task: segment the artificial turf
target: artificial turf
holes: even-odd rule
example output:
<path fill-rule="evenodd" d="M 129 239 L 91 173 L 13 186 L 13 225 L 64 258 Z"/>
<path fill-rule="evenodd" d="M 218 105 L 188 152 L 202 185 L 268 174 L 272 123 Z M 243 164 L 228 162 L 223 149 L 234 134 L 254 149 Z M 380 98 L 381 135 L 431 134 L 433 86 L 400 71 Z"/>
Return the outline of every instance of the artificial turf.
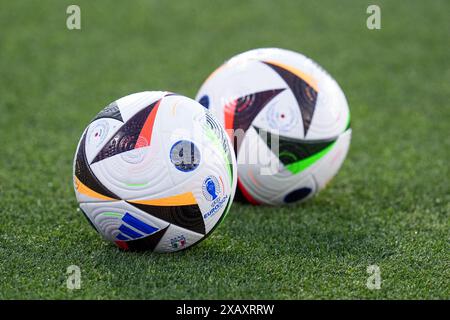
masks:
<path fill-rule="evenodd" d="M 164 299 L 169 298 L 277 299 L 330 298 L 450 298 L 449 279 L 450 188 L 449 184 L 450 128 L 449 1 L 443 1 L 207 1 L 75 1 L 80 6 L 82 30 L 69 31 L 66 27 L 66 7 L 74 1 L 19 1 L 0 1 L 0 298 L 58 298 L 124 298 Z M 147 90 L 169 90 L 192 97 L 208 74 L 230 56 L 256 47 L 281 47 L 301 52 L 317 61 L 335 77 L 345 92 L 352 112 L 353 139 L 350 152 L 341 170 L 325 191 L 306 203 L 283 207 L 257 207 L 235 203 L 226 219 L 209 238 L 197 246 L 177 254 L 126 253 L 101 240 L 78 211 L 72 185 L 72 161 L 79 137 L 91 118 L 106 104 L 129 93 Z M 67 290 L 65 269 L 72 264 L 81 266 L 81 290 Z M 381 30 L 367 30 L 368 4 L 379 4 L 382 11 Z M 380 290 L 369 290 L 366 286 L 368 265 L 380 266 L 382 282 Z"/>

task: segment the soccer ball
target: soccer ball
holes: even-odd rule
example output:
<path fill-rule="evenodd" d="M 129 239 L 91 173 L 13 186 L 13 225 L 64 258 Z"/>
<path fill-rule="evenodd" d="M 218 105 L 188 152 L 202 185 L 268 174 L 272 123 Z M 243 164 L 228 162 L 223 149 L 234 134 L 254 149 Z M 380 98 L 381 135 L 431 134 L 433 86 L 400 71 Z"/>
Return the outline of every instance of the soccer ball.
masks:
<path fill-rule="evenodd" d="M 170 252 L 184 249 L 204 239 L 223 219 L 229 210 L 235 193 L 237 168 L 230 141 L 224 129 L 207 110 L 194 100 L 169 92 L 142 92 L 126 96 L 110 104 L 97 115 L 82 134 L 74 160 L 74 187 L 81 210 L 91 224 L 106 240 L 114 242 L 119 248 L 134 250 L 150 250 L 158 252 Z"/>
<path fill-rule="evenodd" d="M 281 49 L 267 48 L 252 50 L 238 55 L 230 59 L 210 75 L 201 87 L 196 97 L 199 102 L 214 113 L 233 139 L 238 165 L 238 187 L 244 197 L 253 204 L 270 204 L 274 205 L 294 202 L 307 199 L 325 187 L 342 165 L 349 148 L 351 137 L 349 108 L 344 94 L 334 79 L 312 60 L 298 53 Z"/>

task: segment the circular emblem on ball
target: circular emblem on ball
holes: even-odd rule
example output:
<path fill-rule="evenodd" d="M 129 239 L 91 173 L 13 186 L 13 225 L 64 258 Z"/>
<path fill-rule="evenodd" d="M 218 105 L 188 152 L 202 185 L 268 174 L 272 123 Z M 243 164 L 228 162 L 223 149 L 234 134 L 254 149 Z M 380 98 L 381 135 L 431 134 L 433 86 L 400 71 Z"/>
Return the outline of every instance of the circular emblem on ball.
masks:
<path fill-rule="evenodd" d="M 179 170 L 183 172 L 189 172 L 195 170 L 199 166 L 200 160 L 200 153 L 198 149 L 193 142 L 185 140 L 180 140 L 173 145 L 170 151 L 170 159 L 173 165 Z"/>
<path fill-rule="evenodd" d="M 109 130 L 109 126 L 108 122 L 104 120 L 99 120 L 101 121 L 97 121 L 90 131 L 89 138 L 89 143 L 94 145 L 97 147 L 101 145 L 105 140 L 108 134 Z"/>
<path fill-rule="evenodd" d="M 280 105 L 277 101 L 268 107 L 266 115 L 267 121 L 270 127 L 270 128 L 278 130 L 283 133 L 291 131 L 299 120 L 299 118 L 296 114 L 294 106 L 288 105 Z"/>

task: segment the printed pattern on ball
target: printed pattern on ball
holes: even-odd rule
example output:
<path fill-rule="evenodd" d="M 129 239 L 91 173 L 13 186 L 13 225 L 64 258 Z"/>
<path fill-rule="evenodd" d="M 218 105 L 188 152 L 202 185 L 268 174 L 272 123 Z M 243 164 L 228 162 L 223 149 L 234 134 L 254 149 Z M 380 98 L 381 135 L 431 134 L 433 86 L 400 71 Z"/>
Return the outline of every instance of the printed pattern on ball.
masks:
<path fill-rule="evenodd" d="M 118 154 L 120 154 L 135 149 L 144 147 L 150 145 L 153 125 L 157 110 L 160 100 L 155 102 L 138 113 L 126 123 L 121 128 L 106 145 L 94 159 L 91 164 L 95 163 Z"/>

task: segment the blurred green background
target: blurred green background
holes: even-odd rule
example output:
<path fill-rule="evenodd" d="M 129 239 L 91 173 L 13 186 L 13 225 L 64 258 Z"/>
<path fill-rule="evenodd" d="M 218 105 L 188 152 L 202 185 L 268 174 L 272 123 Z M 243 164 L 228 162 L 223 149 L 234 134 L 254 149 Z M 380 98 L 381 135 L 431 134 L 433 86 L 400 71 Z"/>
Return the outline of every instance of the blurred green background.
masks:
<path fill-rule="evenodd" d="M 0 0 L 0 251 L 0 298 L 46 298 L 69 299 L 137 298 L 152 299 L 179 298 L 265 299 L 358 298 L 449 298 L 450 187 L 449 183 L 450 117 L 450 36 L 450 1 L 237 1 L 14 1 Z M 280 47 L 301 52 L 315 60 L 334 76 L 345 92 L 352 112 L 353 141 L 349 155 L 340 172 L 325 191 L 309 202 L 288 207 L 273 208 L 234 204 L 226 220 L 208 239 L 192 249 L 177 254 L 125 253 L 102 241 L 78 211 L 72 186 L 72 160 L 79 137 L 91 118 L 108 103 L 129 93 L 147 90 L 169 90 L 193 97 L 204 79 L 225 60 L 238 53 L 257 47 Z M 66 288 L 66 268 L 72 264 L 81 266 L 82 289 L 71 291 Z M 381 30 L 368 30 L 366 9 L 371 3 L 381 6 Z M 81 30 L 68 30 L 66 9 L 72 3 L 81 7 Z M 380 266 L 382 281 L 381 290 L 369 290 L 366 286 L 368 265 Z"/>

